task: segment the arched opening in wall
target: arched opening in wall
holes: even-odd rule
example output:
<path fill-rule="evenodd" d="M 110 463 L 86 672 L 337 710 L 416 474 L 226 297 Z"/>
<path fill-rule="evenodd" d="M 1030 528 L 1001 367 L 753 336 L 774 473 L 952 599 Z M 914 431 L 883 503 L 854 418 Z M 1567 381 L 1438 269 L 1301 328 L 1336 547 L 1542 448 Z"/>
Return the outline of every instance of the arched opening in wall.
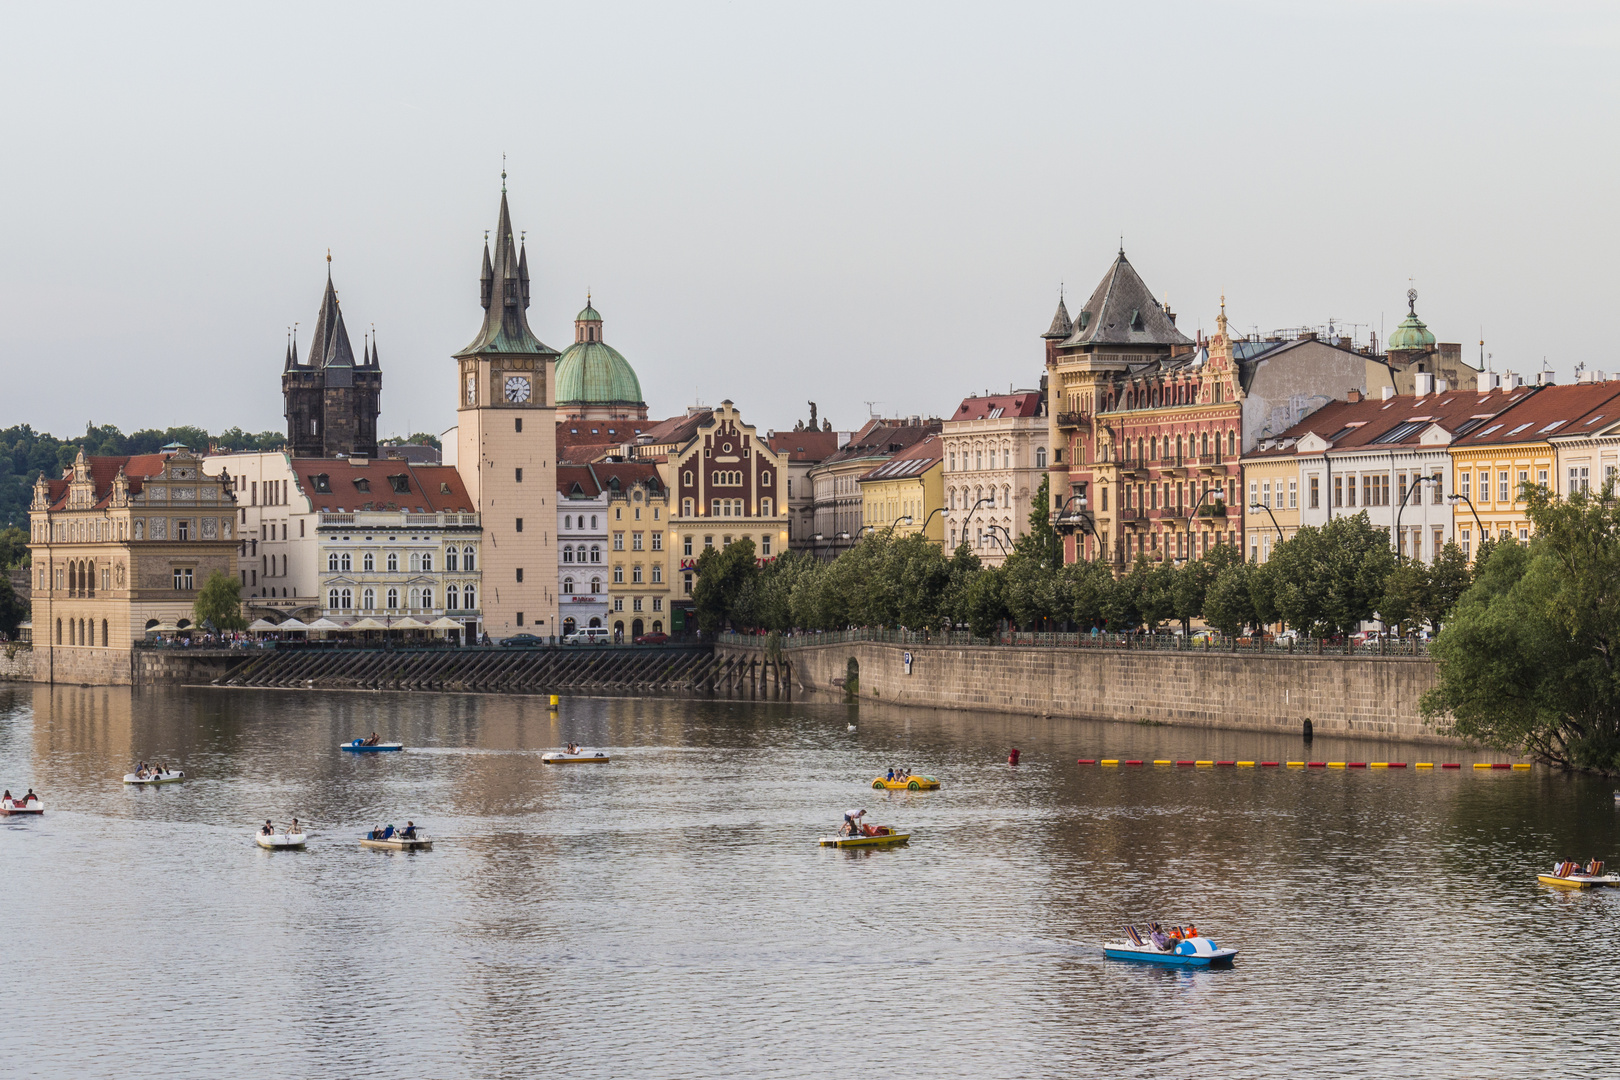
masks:
<path fill-rule="evenodd" d="M 598 617 L 591 617 L 587 627 L 593 629 L 602 627 L 602 620 Z"/>
<path fill-rule="evenodd" d="M 632 638 L 642 636 L 645 632 L 643 620 L 639 619 L 632 620 L 631 629 Z"/>
<path fill-rule="evenodd" d="M 101 626 L 102 644 L 103 647 L 110 647 L 109 626 L 109 621 L 104 619 Z"/>
<path fill-rule="evenodd" d="M 849 657 L 846 664 L 845 688 L 846 696 L 853 698 L 859 694 L 859 664 L 856 658 Z"/>
<path fill-rule="evenodd" d="M 565 636 L 570 635 L 576 631 L 576 620 L 572 617 L 568 617 L 563 620 L 563 633 Z"/>

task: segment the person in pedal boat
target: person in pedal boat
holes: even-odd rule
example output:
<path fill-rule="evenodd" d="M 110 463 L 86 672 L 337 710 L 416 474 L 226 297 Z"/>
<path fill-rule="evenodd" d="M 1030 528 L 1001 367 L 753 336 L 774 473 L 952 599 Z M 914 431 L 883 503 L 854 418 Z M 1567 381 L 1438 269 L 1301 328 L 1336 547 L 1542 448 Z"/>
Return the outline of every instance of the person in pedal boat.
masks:
<path fill-rule="evenodd" d="M 412 840 L 417 838 L 416 828 L 413 822 L 408 820 L 407 825 L 400 835 L 403 839 Z"/>
<path fill-rule="evenodd" d="M 287 829 L 287 835 L 293 835 L 302 833 L 303 831 L 296 817 L 293 817 L 291 823 Z"/>
<path fill-rule="evenodd" d="M 32 788 L 30 788 L 24 797 L 22 801 L 25 805 L 30 801 L 39 802 L 38 796 L 34 792 Z"/>
<path fill-rule="evenodd" d="M 274 836 L 274 830 L 272 822 L 267 819 L 264 825 L 260 830 L 260 835 L 269 836 Z"/>
<path fill-rule="evenodd" d="M 380 839 L 390 839 L 394 837 L 396 831 L 393 825 L 391 823 L 385 827 L 381 835 Z"/>
<path fill-rule="evenodd" d="M 366 746 L 375 746 L 379 744 L 380 736 L 374 731 L 362 744 Z"/>
<path fill-rule="evenodd" d="M 840 832 L 843 835 L 857 836 L 861 835 L 861 823 L 860 819 L 864 817 L 866 813 L 865 809 L 854 809 L 846 812 Z"/>
<path fill-rule="evenodd" d="M 890 782 L 894 781 L 896 777 L 896 770 L 891 767 L 888 771 L 885 780 Z"/>

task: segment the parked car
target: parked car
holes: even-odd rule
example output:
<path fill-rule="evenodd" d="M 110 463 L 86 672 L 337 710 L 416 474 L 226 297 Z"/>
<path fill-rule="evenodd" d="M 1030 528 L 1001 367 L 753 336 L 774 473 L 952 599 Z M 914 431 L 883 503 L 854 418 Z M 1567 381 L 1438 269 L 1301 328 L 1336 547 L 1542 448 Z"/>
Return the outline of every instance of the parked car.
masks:
<path fill-rule="evenodd" d="M 659 645 L 667 643 L 669 639 L 668 634 L 661 632 L 653 632 L 640 635 L 633 639 L 633 644 L 644 645 Z"/>
<path fill-rule="evenodd" d="M 1190 640 L 1193 644 L 1214 643 L 1218 641 L 1220 637 L 1219 631 L 1211 629 L 1201 629 L 1194 632 L 1191 636 Z"/>
<path fill-rule="evenodd" d="M 500 646 L 504 648 L 540 648 L 546 644 L 542 638 L 533 634 L 523 633 L 506 637 L 500 641 Z"/>
<path fill-rule="evenodd" d="M 607 644 L 611 638 L 611 632 L 607 628 L 601 627 L 580 629 L 564 637 L 564 644 L 572 645 L 589 644 Z"/>

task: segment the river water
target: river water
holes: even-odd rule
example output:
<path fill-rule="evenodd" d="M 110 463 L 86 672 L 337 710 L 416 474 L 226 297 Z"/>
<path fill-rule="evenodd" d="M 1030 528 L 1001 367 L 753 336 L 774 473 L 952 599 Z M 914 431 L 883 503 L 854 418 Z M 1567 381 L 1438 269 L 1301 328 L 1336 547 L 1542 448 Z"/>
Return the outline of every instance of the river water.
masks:
<path fill-rule="evenodd" d="M 0 1049 L 6 1075 L 102 1077 L 160 1068 L 166 1077 L 833 1077 L 885 1073 L 953 1077 L 1550 1075 L 1620 1062 L 1619 890 L 1566 895 L 1537 885 L 1534 874 L 1560 854 L 1620 861 L 1610 783 L 1548 772 L 1082 768 L 1077 757 L 1299 759 L 1306 747 L 1293 737 L 809 702 L 565 698 L 556 717 L 536 698 L 193 689 L 156 691 L 0 686 L 0 783 L 44 796 L 44 817 L 0 819 L 0 869 L 12 907 L 0 929 L 9 992 Z M 1103 960 L 1094 944 L 1153 918 L 1196 922 L 1219 943 L 1242 949 L 1234 970 L 1190 973 Z M 914 833 L 906 848 L 848 853 L 813 844 L 852 806 Z M 1474 762 L 1485 753 L 1317 738 L 1312 759 Z M 361 830 L 410 817 L 441 840 L 430 853 L 374 852 L 356 845 Z M 264 852 L 251 844 L 254 822 L 294 815 L 313 824 L 307 852 Z M 118 779 L 141 759 L 174 762 L 192 779 L 160 789 L 126 789 Z M 609 766 L 541 767 L 538 754 L 569 740 L 613 749 Z M 941 778 L 937 793 L 875 793 L 869 779 L 893 764 Z M 409 744 L 404 754 L 354 756 L 335 746 L 374 729 Z"/>

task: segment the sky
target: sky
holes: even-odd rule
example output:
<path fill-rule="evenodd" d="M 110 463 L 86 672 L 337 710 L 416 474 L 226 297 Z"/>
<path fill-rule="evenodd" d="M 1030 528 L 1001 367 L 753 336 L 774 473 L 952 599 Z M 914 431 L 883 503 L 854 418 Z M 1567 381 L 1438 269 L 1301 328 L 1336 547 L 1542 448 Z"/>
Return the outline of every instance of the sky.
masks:
<path fill-rule="evenodd" d="M 455 353 L 476 334 L 482 235 L 495 224 L 504 158 L 515 229 L 526 230 L 534 285 L 529 321 L 542 342 L 564 349 L 588 290 L 605 320 L 604 337 L 634 365 L 654 417 L 731 398 L 759 428 L 791 428 L 813 399 L 840 430 L 879 415 L 948 415 L 965 395 L 1039 385 L 1046 331 L 1061 289 L 1083 302 L 1121 247 L 1185 331 L 1212 330 L 1222 295 L 1236 330 L 1326 325 L 1383 337 L 1404 317 L 1409 286 L 1431 331 L 1477 361 L 1481 337 L 1496 371 L 1620 370 L 1607 338 L 1616 289 L 1620 6 L 1598 3 L 1418 2 L 678 4 L 16 4 L 0 18 L 0 428 L 21 422 L 66 437 L 85 426 L 284 429 L 279 381 L 289 326 L 313 327 L 329 264 L 356 349 L 374 324 L 384 372 L 381 432 L 441 431 L 455 423 Z"/>

